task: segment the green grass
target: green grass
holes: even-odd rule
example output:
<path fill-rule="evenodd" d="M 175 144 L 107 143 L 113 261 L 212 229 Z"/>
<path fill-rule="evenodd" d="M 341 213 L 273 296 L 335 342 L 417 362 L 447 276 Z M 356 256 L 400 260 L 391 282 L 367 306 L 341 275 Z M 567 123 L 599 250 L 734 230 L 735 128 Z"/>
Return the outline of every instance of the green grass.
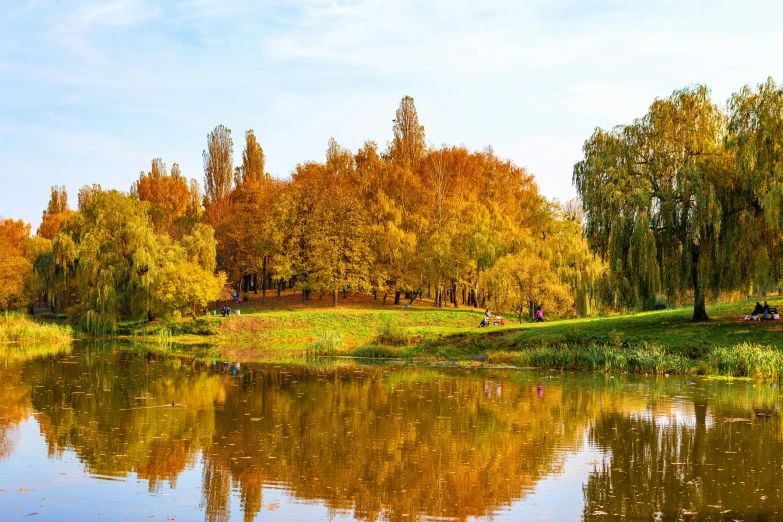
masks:
<path fill-rule="evenodd" d="M 211 342 L 238 360 L 251 360 L 343 355 L 381 359 L 400 358 L 416 361 L 448 361 L 474 364 L 477 357 L 487 355 L 486 364 L 508 364 L 549 368 L 652 373 L 694 373 L 749 377 L 778 378 L 783 372 L 783 321 L 746 322 L 741 319 L 752 309 L 755 300 L 709 305 L 710 322 L 692 323 L 690 308 L 537 323 L 509 324 L 503 327 L 476 328 L 483 314 L 473 309 L 395 308 L 328 308 L 244 311 L 242 315 L 225 318 L 213 316 L 168 323 L 160 322 L 135 326 L 135 336 L 144 328 L 146 335 L 178 342 Z M 783 302 L 772 299 L 769 304 L 783 308 Z"/>
<path fill-rule="evenodd" d="M 48 344 L 69 343 L 73 340 L 71 328 L 66 325 L 39 323 L 33 320 L 21 313 L 9 312 L 5 312 L 0 317 L 0 343 L 33 343 Z"/>
<path fill-rule="evenodd" d="M 756 299 L 739 302 L 708 305 L 707 311 L 712 320 L 704 323 L 691 323 L 692 309 L 686 308 L 604 317 L 595 317 L 524 325 L 523 331 L 517 331 L 506 340 L 511 344 L 534 343 L 544 340 L 551 342 L 567 342 L 586 345 L 593 343 L 610 343 L 612 335 L 619 335 L 623 342 L 631 344 L 640 342 L 698 352 L 700 349 L 721 346 L 731 346 L 747 342 L 783 348 L 783 321 L 746 322 L 741 319 L 751 311 Z M 779 306 L 783 312 L 783 299 L 770 299 L 770 306 Z"/>

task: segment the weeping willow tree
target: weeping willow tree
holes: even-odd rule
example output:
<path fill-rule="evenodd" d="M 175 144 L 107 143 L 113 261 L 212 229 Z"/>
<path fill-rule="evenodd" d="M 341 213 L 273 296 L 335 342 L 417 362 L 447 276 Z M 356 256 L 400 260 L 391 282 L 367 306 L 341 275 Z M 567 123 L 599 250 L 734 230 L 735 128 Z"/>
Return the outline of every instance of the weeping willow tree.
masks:
<path fill-rule="evenodd" d="M 161 257 L 166 257 L 171 246 L 167 236 L 157 236 L 154 232 L 146 206 L 119 192 L 97 190 L 83 198 L 79 211 L 61 229 L 55 237 L 53 248 L 55 259 L 67 276 L 75 279 L 78 298 L 73 313 L 86 331 L 96 334 L 113 330 L 117 320 L 122 317 L 137 317 L 149 309 L 149 285 L 157 270 Z"/>
<path fill-rule="evenodd" d="M 609 131 L 598 129 L 584 145 L 584 159 L 575 165 L 573 180 L 583 204 L 586 235 L 591 246 L 609 262 L 613 277 L 612 295 L 617 306 L 638 307 L 650 304 L 660 295 L 678 301 L 692 297 L 694 304 L 693 321 L 708 320 L 704 301 L 724 290 L 749 290 L 778 280 L 779 271 L 774 260 L 779 257 L 781 220 L 775 221 L 783 194 L 783 177 L 769 150 L 780 152 L 781 133 L 765 134 L 772 126 L 780 130 L 781 110 L 770 111 L 766 102 L 751 99 L 755 97 L 770 98 L 763 90 L 756 94 L 748 88 L 732 97 L 729 115 L 711 101 L 707 87 L 698 86 L 674 92 L 669 98 L 656 100 L 643 118 Z M 778 122 L 777 127 L 769 123 L 770 118 Z"/>

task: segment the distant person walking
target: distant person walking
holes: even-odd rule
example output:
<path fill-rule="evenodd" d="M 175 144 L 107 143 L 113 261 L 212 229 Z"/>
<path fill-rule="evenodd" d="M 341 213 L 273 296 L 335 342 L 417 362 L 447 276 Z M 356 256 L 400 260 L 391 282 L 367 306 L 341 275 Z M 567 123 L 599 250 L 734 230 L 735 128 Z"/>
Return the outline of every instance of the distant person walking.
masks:
<path fill-rule="evenodd" d="M 535 322 L 544 322 L 544 318 L 543 313 L 541 306 L 538 306 L 535 312 Z"/>

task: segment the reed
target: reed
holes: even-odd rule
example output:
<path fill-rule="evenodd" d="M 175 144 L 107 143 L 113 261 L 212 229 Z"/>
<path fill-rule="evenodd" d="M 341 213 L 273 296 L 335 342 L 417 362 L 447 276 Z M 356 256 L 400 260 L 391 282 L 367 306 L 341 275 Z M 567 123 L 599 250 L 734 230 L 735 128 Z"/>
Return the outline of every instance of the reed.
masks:
<path fill-rule="evenodd" d="M 408 357 L 408 352 L 406 349 L 398 347 L 381 346 L 375 345 L 371 345 L 369 346 L 360 347 L 353 351 L 353 356 L 357 357 L 381 359 L 402 358 Z"/>
<path fill-rule="evenodd" d="M 722 375 L 737 377 L 764 378 L 780 379 L 783 374 L 783 352 L 773 347 L 747 343 L 742 343 L 729 348 L 716 348 L 708 355 L 706 360 L 707 364 L 714 373 Z"/>
<path fill-rule="evenodd" d="M 41 323 L 34 321 L 21 313 L 11 312 L 5 312 L 0 317 L 0 343 L 38 343 L 55 344 L 70 343 L 73 339 L 73 334 L 72 330 L 69 326 L 63 325 Z"/>
<path fill-rule="evenodd" d="M 328 356 L 335 355 L 341 343 L 341 339 L 337 333 L 333 331 L 324 331 L 317 340 L 308 346 L 306 353 L 307 357 Z"/>
<path fill-rule="evenodd" d="M 604 345 L 592 344 L 587 346 L 562 344 L 553 345 L 544 344 L 511 352 L 495 352 L 489 354 L 488 364 L 510 364 L 521 366 L 568 370 L 622 371 L 657 374 L 676 373 L 690 373 L 692 366 L 691 361 L 677 354 L 669 353 L 664 347 L 643 345 L 628 348 L 612 345 Z"/>

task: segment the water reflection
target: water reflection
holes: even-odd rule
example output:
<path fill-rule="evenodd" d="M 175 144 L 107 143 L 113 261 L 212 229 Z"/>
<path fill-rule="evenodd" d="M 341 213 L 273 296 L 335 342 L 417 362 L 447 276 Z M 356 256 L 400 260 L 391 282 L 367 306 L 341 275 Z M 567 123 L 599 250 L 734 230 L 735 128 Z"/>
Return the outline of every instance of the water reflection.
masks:
<path fill-rule="evenodd" d="M 201 471 L 201 504 L 206 520 L 253 519 L 265 504 L 264 493 L 271 487 L 285 488 L 298 503 L 325 505 L 331 515 L 346 515 L 365 520 L 412 520 L 425 517 L 464 519 L 524 511 L 524 499 L 535 491 L 543 478 L 559 476 L 570 454 L 599 450 L 604 456 L 584 468 L 583 518 L 673 519 L 691 514 L 760 518 L 781 512 L 781 497 L 776 486 L 783 463 L 777 388 L 701 381 L 696 387 L 672 380 L 625 377 L 615 379 L 594 373 L 548 375 L 534 372 L 357 366 L 349 363 L 302 366 L 236 364 L 190 359 L 116 347 L 77 347 L 67 353 L 34 355 L 31 360 L 6 362 L 0 387 L 0 459 L 13 453 L 15 426 L 33 414 L 51 459 L 72 451 L 86 471 L 99 478 L 134 476 L 145 481 L 150 492 L 160 492 L 164 483 L 174 487 L 185 470 Z"/>

